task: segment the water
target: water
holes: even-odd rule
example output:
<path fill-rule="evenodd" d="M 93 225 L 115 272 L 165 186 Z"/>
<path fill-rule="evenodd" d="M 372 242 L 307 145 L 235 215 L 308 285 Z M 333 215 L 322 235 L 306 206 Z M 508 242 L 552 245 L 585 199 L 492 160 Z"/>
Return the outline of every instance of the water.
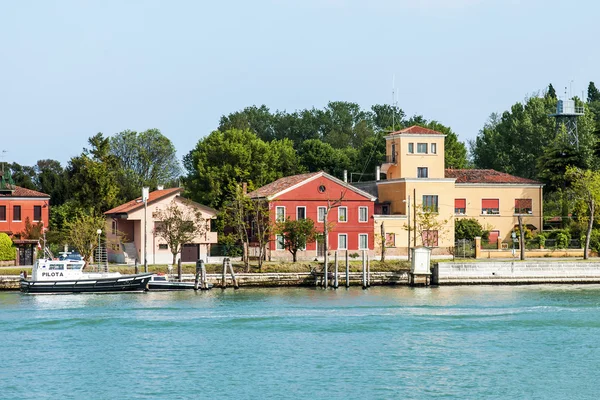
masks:
<path fill-rule="evenodd" d="M 3 346 L 0 355 L 0 399 L 173 399 L 206 398 L 251 399 L 257 398 L 362 399 L 481 399 L 594 399 L 598 397 L 594 377 L 600 361 L 600 286 L 480 286 L 476 287 L 408 288 L 387 288 L 324 290 L 307 288 L 218 290 L 203 292 L 83 295 L 22 295 L 18 293 L 0 293 L 0 336 Z"/>

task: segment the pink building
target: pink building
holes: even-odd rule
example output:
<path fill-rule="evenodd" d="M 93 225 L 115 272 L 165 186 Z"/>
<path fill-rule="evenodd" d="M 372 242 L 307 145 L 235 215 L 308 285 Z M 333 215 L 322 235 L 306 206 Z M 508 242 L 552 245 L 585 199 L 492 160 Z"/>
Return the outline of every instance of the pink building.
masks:
<path fill-rule="evenodd" d="M 265 199 L 269 201 L 270 215 L 272 221 L 284 220 L 288 218 L 295 220 L 308 218 L 313 220 L 318 230 L 323 233 L 325 211 L 329 204 L 341 199 L 339 207 L 333 208 L 329 211 L 327 219 L 330 225 L 329 238 L 329 250 L 348 250 L 352 252 L 357 252 L 361 250 L 374 250 L 374 227 L 373 218 L 375 197 L 347 183 L 321 171 L 282 178 L 258 189 L 249 193 L 249 197 L 255 199 Z M 313 259 L 324 255 L 324 244 L 321 239 L 314 242 L 308 243 L 305 250 L 297 252 L 299 259 Z M 269 244 L 270 253 L 272 258 L 281 259 L 291 258 L 291 254 L 284 247 L 280 236 L 274 235 Z"/>

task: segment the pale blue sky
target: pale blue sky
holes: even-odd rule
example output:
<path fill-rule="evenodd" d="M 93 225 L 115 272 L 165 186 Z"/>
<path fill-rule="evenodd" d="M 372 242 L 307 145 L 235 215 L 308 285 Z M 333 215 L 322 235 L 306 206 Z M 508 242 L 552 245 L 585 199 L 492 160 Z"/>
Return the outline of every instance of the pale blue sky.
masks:
<path fill-rule="evenodd" d="M 194 148 L 198 140 L 217 127 L 220 116 L 254 104 L 266 104 L 272 111 L 324 107 L 329 100 L 352 101 L 366 109 L 375 104 L 392 103 L 392 78 L 394 74 L 399 105 L 409 115 L 418 113 L 452 127 L 462 142 L 475 138 L 490 113 L 502 111 L 552 82 L 561 96 L 566 85 L 579 97 L 590 81 L 600 82 L 600 54 L 598 47 L 600 3 L 592 1 L 516 0 L 304 0 L 202 1 L 0 1 L 0 150 L 8 150 L 3 160 L 32 166 L 38 159 L 53 158 L 64 164 L 87 146 L 87 139 L 100 131 L 108 136 L 126 129 L 140 131 L 156 127 L 175 144 L 180 158 Z"/>

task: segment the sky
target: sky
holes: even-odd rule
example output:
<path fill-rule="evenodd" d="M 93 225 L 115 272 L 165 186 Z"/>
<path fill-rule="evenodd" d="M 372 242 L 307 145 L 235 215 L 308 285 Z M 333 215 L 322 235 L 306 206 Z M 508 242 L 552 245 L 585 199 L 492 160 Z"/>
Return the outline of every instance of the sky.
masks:
<path fill-rule="evenodd" d="M 69 159 L 81 153 L 89 138 L 99 132 L 109 136 L 128 129 L 140 132 L 155 127 L 173 142 L 180 159 L 194 148 L 199 140 L 217 128 L 221 116 L 254 105 L 265 105 L 274 111 L 325 107 L 328 101 L 350 101 L 368 110 L 373 104 L 392 104 L 394 87 L 398 104 L 409 116 L 417 114 L 450 126 L 463 143 L 475 138 L 491 113 L 507 110 L 515 103 L 543 91 L 551 82 L 559 94 L 586 95 L 589 81 L 600 83 L 600 54 L 597 50 L 599 1 L 511 0 L 349 0 L 156 1 L 148 0 L 59 1 L 0 1 L 0 160 L 33 166 L 40 159 L 58 159 L 65 167 Z"/>

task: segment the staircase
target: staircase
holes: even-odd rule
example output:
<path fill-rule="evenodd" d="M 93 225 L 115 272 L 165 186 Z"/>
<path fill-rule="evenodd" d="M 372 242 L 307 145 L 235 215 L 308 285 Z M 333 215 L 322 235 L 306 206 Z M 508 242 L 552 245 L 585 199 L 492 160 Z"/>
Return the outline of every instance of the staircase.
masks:
<path fill-rule="evenodd" d="M 106 243 L 102 242 L 100 246 L 95 248 L 94 255 L 94 265 L 91 267 L 100 272 L 108 272 L 108 259 L 107 254 Z"/>
<path fill-rule="evenodd" d="M 127 243 L 122 243 L 124 255 L 125 261 L 124 259 L 125 264 L 130 265 L 134 264 L 137 256 L 137 250 L 134 242 L 129 242 Z"/>

